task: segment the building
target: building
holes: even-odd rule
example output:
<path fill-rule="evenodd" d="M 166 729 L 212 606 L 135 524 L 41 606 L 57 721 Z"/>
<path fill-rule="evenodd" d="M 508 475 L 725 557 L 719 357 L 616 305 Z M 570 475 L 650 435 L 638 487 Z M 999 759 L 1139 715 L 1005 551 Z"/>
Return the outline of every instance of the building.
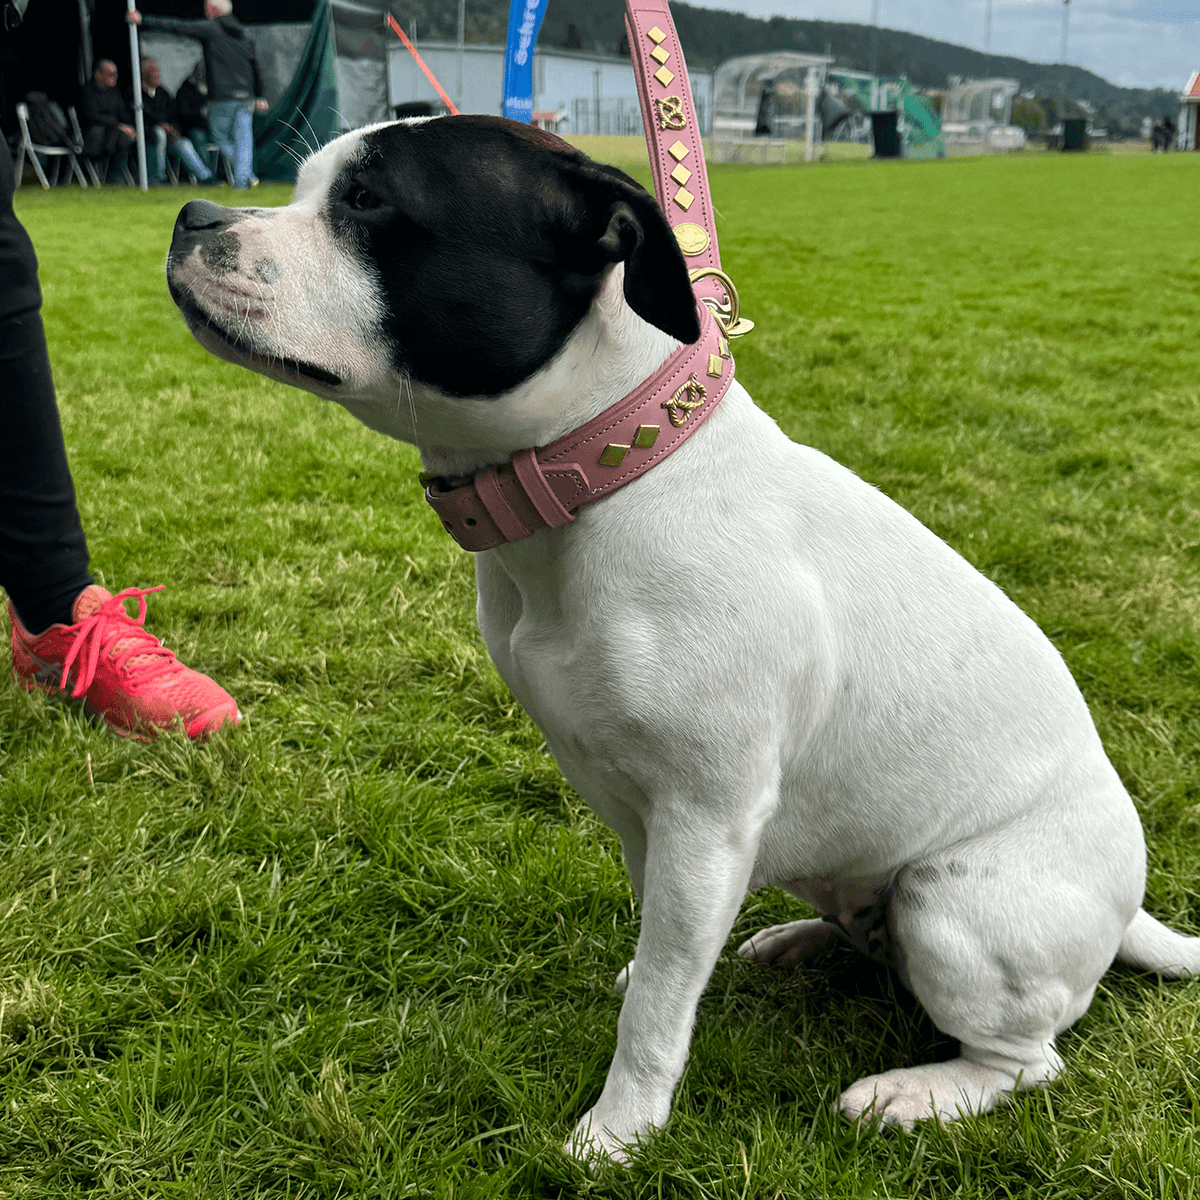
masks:
<path fill-rule="evenodd" d="M 1193 72 L 1180 96 L 1181 105 L 1178 123 L 1177 146 L 1180 150 L 1200 150 L 1200 69 Z"/>
<path fill-rule="evenodd" d="M 554 127 L 561 134 L 594 134 L 643 135 L 643 130 L 635 76 L 630 59 L 556 47 L 537 47 L 534 58 L 534 111 L 540 116 L 555 117 Z M 416 45 L 419 53 L 462 113 L 503 114 L 504 46 L 487 44 L 423 41 Z M 441 107 L 436 93 L 403 45 L 398 42 L 388 48 L 388 101 L 394 107 L 430 103 L 437 111 Z M 705 135 L 711 131 L 713 78 L 710 72 L 689 71 L 696 116 Z"/>

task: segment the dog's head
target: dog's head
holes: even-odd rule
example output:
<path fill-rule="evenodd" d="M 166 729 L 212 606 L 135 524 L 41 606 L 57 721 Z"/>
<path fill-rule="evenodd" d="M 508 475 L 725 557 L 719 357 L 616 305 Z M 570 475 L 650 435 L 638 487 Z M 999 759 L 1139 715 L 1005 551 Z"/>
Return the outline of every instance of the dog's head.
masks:
<path fill-rule="evenodd" d="M 395 388 L 401 379 L 449 397 L 492 398 L 512 390 L 555 358 L 587 314 L 609 269 L 622 262 L 624 299 L 637 315 L 680 341 L 695 342 L 700 329 L 684 260 L 655 198 L 616 168 L 596 164 L 552 135 L 495 117 L 460 116 L 376 126 L 340 137 L 303 163 L 292 202 L 285 208 L 225 208 L 201 199 L 187 203 L 177 219 L 166 269 L 171 293 L 200 344 L 220 356 L 331 399 L 348 402 Z"/>

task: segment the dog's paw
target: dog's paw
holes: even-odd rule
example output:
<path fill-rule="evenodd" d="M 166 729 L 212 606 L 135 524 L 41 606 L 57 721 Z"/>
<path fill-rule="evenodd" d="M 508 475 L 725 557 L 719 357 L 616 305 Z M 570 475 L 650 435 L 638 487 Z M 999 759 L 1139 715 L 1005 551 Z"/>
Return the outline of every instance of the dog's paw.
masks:
<path fill-rule="evenodd" d="M 566 1153 L 586 1165 L 594 1166 L 609 1163 L 621 1165 L 627 1164 L 640 1134 L 649 1133 L 649 1127 L 621 1138 L 601 1124 L 593 1108 L 580 1119 L 564 1147 Z"/>
<path fill-rule="evenodd" d="M 870 1122 L 874 1120 L 911 1131 L 917 1121 L 935 1118 L 945 1122 L 989 1111 L 1012 1089 L 1016 1081 L 1010 1074 L 961 1059 L 948 1062 L 894 1070 L 859 1080 L 842 1094 L 839 1104 L 841 1114 L 854 1121 Z"/>
<path fill-rule="evenodd" d="M 806 919 L 769 927 L 760 931 L 739 946 L 737 953 L 742 959 L 783 967 L 794 966 L 817 954 L 838 934 L 835 926 L 821 919 Z"/>

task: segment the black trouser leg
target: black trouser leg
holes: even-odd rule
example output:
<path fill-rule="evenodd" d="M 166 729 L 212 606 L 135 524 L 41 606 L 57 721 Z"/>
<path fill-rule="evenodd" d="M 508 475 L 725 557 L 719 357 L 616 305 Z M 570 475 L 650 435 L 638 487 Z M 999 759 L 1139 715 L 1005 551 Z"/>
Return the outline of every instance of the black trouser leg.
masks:
<path fill-rule="evenodd" d="M 0 581 L 27 629 L 36 634 L 55 622 L 70 623 L 73 600 L 93 580 L 88 571 L 88 553 L 66 455 L 40 312 L 41 299 L 34 248 L 13 210 L 14 166 L 8 145 L 0 137 Z"/>

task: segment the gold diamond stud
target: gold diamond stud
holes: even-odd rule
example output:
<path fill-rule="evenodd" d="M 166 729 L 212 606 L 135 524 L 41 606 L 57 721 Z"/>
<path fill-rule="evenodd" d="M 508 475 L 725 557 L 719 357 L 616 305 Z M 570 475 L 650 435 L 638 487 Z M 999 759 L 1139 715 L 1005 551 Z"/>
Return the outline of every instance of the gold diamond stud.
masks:
<path fill-rule="evenodd" d="M 722 372 L 722 360 L 720 356 L 716 354 L 710 354 L 709 356 L 707 372 L 710 377 L 720 377 Z"/>
<path fill-rule="evenodd" d="M 660 427 L 656 425 L 640 425 L 638 429 L 632 444 L 639 449 L 650 449 L 655 443 L 659 433 Z"/>
<path fill-rule="evenodd" d="M 670 177 L 679 185 L 685 185 L 691 177 L 692 173 L 686 168 L 679 164 L 670 172 Z"/>
<path fill-rule="evenodd" d="M 647 31 L 647 36 L 657 45 L 664 41 L 667 36 L 659 27 L 655 26 Z"/>
<path fill-rule="evenodd" d="M 654 74 L 654 78 L 658 80 L 662 86 L 667 87 L 675 77 L 673 72 L 664 67 L 660 67 Z"/>
<path fill-rule="evenodd" d="M 604 449 L 598 459 L 599 464 L 610 467 L 620 466 L 630 449 L 630 445 L 614 444 L 609 444 Z"/>
<path fill-rule="evenodd" d="M 672 146 L 668 148 L 668 153 L 678 162 L 682 160 L 690 151 L 681 141 L 676 141 Z"/>
<path fill-rule="evenodd" d="M 681 187 L 673 198 L 685 212 L 689 209 L 695 198 L 686 188 Z"/>
<path fill-rule="evenodd" d="M 660 64 L 665 64 L 669 57 L 669 52 L 665 50 L 662 46 L 657 46 L 651 53 L 651 57 Z"/>

